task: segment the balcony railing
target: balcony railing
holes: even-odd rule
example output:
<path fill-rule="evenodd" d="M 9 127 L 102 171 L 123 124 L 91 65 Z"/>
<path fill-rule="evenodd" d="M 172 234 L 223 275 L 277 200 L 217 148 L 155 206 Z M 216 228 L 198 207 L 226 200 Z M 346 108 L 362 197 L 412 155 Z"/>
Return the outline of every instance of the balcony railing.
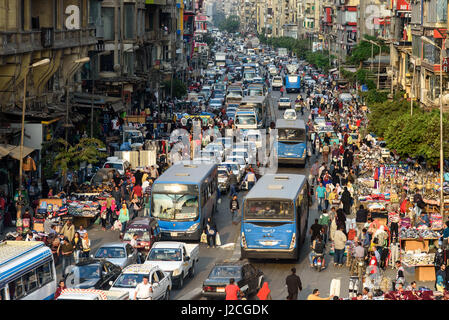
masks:
<path fill-rule="evenodd" d="M 43 28 L 42 30 L 24 31 L 16 31 L 12 32 L 4 31 L 0 32 L 0 55 L 18 54 L 41 50 L 44 48 L 52 48 L 56 49 L 61 48 L 75 47 L 96 44 L 97 40 L 95 36 L 95 28 L 82 29 L 76 30 L 55 30 L 51 28 Z"/>

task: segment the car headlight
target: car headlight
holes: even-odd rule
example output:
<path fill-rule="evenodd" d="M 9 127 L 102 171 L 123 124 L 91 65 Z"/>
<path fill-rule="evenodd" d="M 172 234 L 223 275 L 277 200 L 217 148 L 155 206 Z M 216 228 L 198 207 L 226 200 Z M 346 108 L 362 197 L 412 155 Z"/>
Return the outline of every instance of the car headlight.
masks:
<path fill-rule="evenodd" d="M 191 232 L 195 231 L 198 227 L 200 225 L 198 224 L 200 223 L 197 223 L 193 225 L 186 231 Z"/>
<path fill-rule="evenodd" d="M 180 269 L 175 269 L 173 272 L 172 276 L 175 276 L 173 277 L 180 275 L 181 273 L 181 269 L 179 268 Z"/>

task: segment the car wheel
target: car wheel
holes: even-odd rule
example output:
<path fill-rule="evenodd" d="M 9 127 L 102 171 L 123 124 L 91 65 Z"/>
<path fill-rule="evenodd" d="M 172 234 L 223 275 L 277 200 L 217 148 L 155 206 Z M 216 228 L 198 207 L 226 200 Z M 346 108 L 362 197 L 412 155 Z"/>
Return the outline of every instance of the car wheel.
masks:
<path fill-rule="evenodd" d="M 183 272 L 180 276 L 180 278 L 178 282 L 178 288 L 181 289 L 183 287 L 184 283 L 184 275 Z"/>
<path fill-rule="evenodd" d="M 194 277 L 195 273 L 195 264 L 193 263 L 191 268 L 189 272 L 189 277 L 192 278 Z"/>
<path fill-rule="evenodd" d="M 164 300 L 170 300 L 170 289 L 167 287 L 165 295 Z"/>

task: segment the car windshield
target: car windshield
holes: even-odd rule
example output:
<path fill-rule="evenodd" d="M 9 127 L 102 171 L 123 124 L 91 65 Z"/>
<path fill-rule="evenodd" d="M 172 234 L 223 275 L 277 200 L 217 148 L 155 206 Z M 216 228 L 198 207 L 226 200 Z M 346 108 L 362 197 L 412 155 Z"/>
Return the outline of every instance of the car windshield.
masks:
<path fill-rule="evenodd" d="M 113 286 L 115 288 L 135 288 L 139 283 L 143 282 L 143 276 L 146 274 L 134 274 L 122 273 L 116 281 Z"/>
<path fill-rule="evenodd" d="M 193 221 L 197 219 L 198 215 L 198 195 L 184 194 L 169 194 L 153 193 L 152 209 L 153 216 L 162 220 L 178 220 Z"/>
<path fill-rule="evenodd" d="M 283 102 L 290 102 L 290 99 L 288 98 L 280 98 L 280 100 L 278 101 Z"/>
<path fill-rule="evenodd" d="M 125 258 L 125 252 L 124 248 L 120 247 L 103 247 L 98 250 L 95 256 L 95 258 Z"/>
<path fill-rule="evenodd" d="M 283 141 L 281 140 L 294 141 L 305 141 L 306 137 L 305 130 L 301 129 L 287 129 L 283 128 L 285 129 L 278 129 L 278 140 Z"/>
<path fill-rule="evenodd" d="M 150 252 L 147 259 L 149 261 L 182 261 L 182 253 L 180 249 L 172 248 L 152 248 Z"/>
<path fill-rule="evenodd" d="M 79 275 L 80 282 L 83 282 L 90 279 L 99 279 L 100 277 L 100 264 L 96 263 L 94 264 L 84 265 L 76 267 L 78 275 Z"/>
<path fill-rule="evenodd" d="M 244 215 L 244 219 L 293 219 L 293 202 L 284 200 L 248 200 L 245 202 Z"/>
<path fill-rule="evenodd" d="M 255 115 L 243 115 L 239 114 L 238 113 L 236 122 L 237 124 L 246 125 L 252 125 L 256 124 L 256 122 Z"/>
<path fill-rule="evenodd" d="M 218 170 L 218 178 L 227 178 L 228 174 L 226 170 Z"/>
<path fill-rule="evenodd" d="M 131 241 L 133 237 L 133 235 L 137 234 L 137 240 L 142 241 L 149 241 L 151 240 L 151 236 L 149 231 L 138 229 L 129 228 L 124 235 L 123 238 L 124 241 Z"/>
<path fill-rule="evenodd" d="M 210 103 L 213 104 L 221 104 L 222 103 L 220 99 L 212 99 Z"/>
<path fill-rule="evenodd" d="M 123 170 L 123 164 L 119 163 L 116 163 L 108 162 L 104 164 L 104 168 L 112 168 L 118 170 Z"/>
<path fill-rule="evenodd" d="M 238 266 L 215 266 L 211 271 L 208 278 L 241 278 L 241 268 Z"/>

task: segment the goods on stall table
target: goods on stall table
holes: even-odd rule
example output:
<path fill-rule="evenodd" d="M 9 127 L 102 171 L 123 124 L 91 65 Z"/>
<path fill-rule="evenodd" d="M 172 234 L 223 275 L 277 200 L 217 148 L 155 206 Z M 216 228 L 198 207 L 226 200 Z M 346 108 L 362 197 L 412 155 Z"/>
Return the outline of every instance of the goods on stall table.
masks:
<path fill-rule="evenodd" d="M 417 250 L 413 251 L 409 250 L 411 251 L 402 251 L 402 262 L 405 266 L 409 267 L 424 266 L 433 266 L 433 263 L 435 258 L 435 254 L 433 253 L 421 252 L 421 250 Z"/>

